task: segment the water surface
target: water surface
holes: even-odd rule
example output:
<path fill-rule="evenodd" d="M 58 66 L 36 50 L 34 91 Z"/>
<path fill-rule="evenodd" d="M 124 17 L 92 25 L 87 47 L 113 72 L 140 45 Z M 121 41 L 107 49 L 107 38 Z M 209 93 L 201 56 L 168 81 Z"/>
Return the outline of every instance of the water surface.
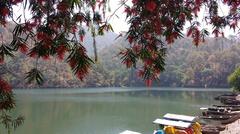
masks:
<path fill-rule="evenodd" d="M 152 134 L 153 129 L 155 128 L 152 122 L 155 118 L 159 118 L 167 113 L 171 113 L 193 115 L 197 115 L 200 113 L 199 108 L 211 105 L 212 103 L 216 103 L 212 98 L 229 90 L 227 89 L 203 89 L 169 88 L 154 88 L 150 89 L 142 88 L 90 88 L 88 89 L 61 89 L 56 90 L 52 89 L 48 90 L 44 89 L 32 90 L 15 90 L 17 102 L 17 109 L 15 113 L 24 115 L 26 119 L 24 123 L 14 134 L 117 134 L 122 131 L 127 129 L 141 132 L 144 134 Z"/>

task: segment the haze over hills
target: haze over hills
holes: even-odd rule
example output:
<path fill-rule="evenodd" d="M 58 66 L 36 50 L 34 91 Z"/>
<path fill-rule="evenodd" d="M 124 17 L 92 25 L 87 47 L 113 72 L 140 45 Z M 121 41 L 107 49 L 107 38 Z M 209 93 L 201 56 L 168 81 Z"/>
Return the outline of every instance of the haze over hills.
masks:
<path fill-rule="evenodd" d="M 189 38 L 183 38 L 178 40 L 173 44 L 167 46 L 168 48 L 167 56 L 166 61 L 166 70 L 160 74 L 160 83 L 155 83 L 155 86 L 161 85 L 162 86 L 193 87 L 228 87 L 227 76 L 238 66 L 240 66 L 240 48 L 238 40 L 232 40 L 225 38 L 208 38 L 205 43 L 197 47 L 192 44 L 192 40 Z M 109 70 L 116 70 L 121 68 L 124 72 L 125 67 L 121 64 L 119 59 L 114 54 L 118 53 L 121 48 L 125 47 L 127 42 L 123 39 L 121 43 L 115 44 L 108 48 L 104 49 L 101 53 L 101 57 L 105 59 L 102 64 Z M 137 86 L 144 86 L 144 83 L 136 77 L 134 68 L 133 70 L 128 70 L 128 79 L 128 85 Z M 115 64 L 109 64 L 111 60 Z M 108 58 L 113 57 L 115 58 Z"/>
<path fill-rule="evenodd" d="M 101 51 L 102 49 L 111 45 L 112 45 L 112 42 L 113 44 L 115 40 L 118 35 L 119 34 L 117 34 L 113 32 L 106 32 L 104 35 L 100 36 L 101 35 L 96 36 L 96 41 L 97 51 Z M 87 32 L 84 39 L 84 46 L 86 47 L 88 54 L 93 55 L 94 50 L 93 47 L 93 39 L 90 33 L 88 32 Z"/>
<path fill-rule="evenodd" d="M 183 38 L 176 41 L 174 44 L 168 45 L 168 53 L 166 61 L 166 71 L 161 73 L 160 78 L 160 82 L 155 82 L 153 86 L 180 87 L 228 87 L 227 80 L 227 76 L 238 66 L 240 66 L 240 42 L 234 38 L 229 39 L 225 38 L 208 38 L 204 44 L 202 44 L 198 47 L 193 46 L 190 38 Z M 103 36 L 96 37 L 97 43 L 99 61 L 93 65 L 91 72 L 83 82 L 80 81 L 73 76 L 71 71 L 67 64 L 53 60 L 47 61 L 40 61 L 39 67 L 44 75 L 45 79 L 45 83 L 40 87 L 95 87 L 130 86 L 145 86 L 144 82 L 136 76 L 136 69 L 126 69 L 117 55 L 121 49 L 128 46 L 128 42 L 123 38 L 114 39 L 119 36 L 111 31 Z M 39 87 L 35 84 L 28 84 L 24 81 L 25 73 L 29 71 L 34 66 L 35 60 L 22 55 L 20 55 L 8 61 L 8 63 L 0 66 L 0 73 L 16 88 L 28 88 Z M 93 54 L 92 38 L 88 32 L 85 38 L 85 45 L 88 51 L 89 55 Z M 8 30 L 5 35 L 10 35 Z"/>

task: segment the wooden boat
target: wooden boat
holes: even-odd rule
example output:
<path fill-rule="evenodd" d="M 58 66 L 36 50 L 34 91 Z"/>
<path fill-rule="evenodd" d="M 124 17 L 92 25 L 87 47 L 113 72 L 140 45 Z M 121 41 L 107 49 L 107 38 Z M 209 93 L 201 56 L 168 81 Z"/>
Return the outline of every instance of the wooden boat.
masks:
<path fill-rule="evenodd" d="M 208 118 L 208 116 L 203 117 L 202 119 L 205 120 L 205 119 L 208 120 L 208 119 L 212 121 L 217 121 L 222 124 L 224 125 L 232 123 L 239 119 L 240 119 L 240 114 L 236 114 L 238 115 L 229 116 L 229 118 L 226 117 L 228 116 L 226 116 L 222 118 L 214 118 L 216 119 L 212 118 Z"/>
<path fill-rule="evenodd" d="M 223 120 L 226 120 L 232 117 L 231 115 L 210 115 L 208 116 L 199 116 L 200 119 L 204 119 L 213 120 L 221 120 L 219 121 Z"/>
<path fill-rule="evenodd" d="M 213 107 L 225 107 L 236 108 L 240 108 L 240 105 L 213 105 Z"/>
<path fill-rule="evenodd" d="M 118 134 L 141 134 L 141 133 L 128 130 L 126 130 L 120 133 Z"/>
<path fill-rule="evenodd" d="M 222 107 L 218 106 L 220 107 L 212 107 L 212 109 L 221 109 L 225 108 L 227 110 L 236 111 L 240 111 L 240 107 L 230 107 L 224 106 L 226 107 Z"/>
<path fill-rule="evenodd" d="M 222 124 L 224 125 L 232 123 L 239 119 L 240 119 L 240 114 L 236 114 L 238 115 L 235 115 L 230 118 L 226 120 L 222 120 L 221 123 Z"/>
<path fill-rule="evenodd" d="M 226 94 L 220 95 L 214 98 L 216 100 L 221 100 L 219 99 L 224 98 L 227 97 L 225 98 L 229 97 L 232 98 L 230 97 L 235 97 L 239 95 L 238 93 L 230 93 Z"/>
<path fill-rule="evenodd" d="M 219 100 L 221 101 L 228 100 L 237 100 L 236 96 L 230 96 L 232 97 L 226 96 L 222 97 L 221 96 Z"/>
<path fill-rule="evenodd" d="M 240 114 L 240 111 L 230 111 L 230 110 L 226 112 L 215 111 L 207 110 L 208 111 L 203 111 L 202 114 L 203 116 L 214 115 L 235 115 Z"/>
<path fill-rule="evenodd" d="M 209 108 L 206 110 L 211 111 L 224 112 L 226 112 L 230 110 L 226 108 Z"/>
<path fill-rule="evenodd" d="M 221 104 L 222 103 L 226 105 L 240 105 L 240 101 L 235 99 L 236 100 L 232 99 L 227 99 L 225 100 L 221 100 Z"/>

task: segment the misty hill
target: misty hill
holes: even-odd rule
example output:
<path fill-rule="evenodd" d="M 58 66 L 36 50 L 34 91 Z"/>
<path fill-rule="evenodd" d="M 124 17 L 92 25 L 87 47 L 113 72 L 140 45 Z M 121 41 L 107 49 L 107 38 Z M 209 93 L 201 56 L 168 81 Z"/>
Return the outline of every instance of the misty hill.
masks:
<path fill-rule="evenodd" d="M 162 86 L 192 87 L 228 87 L 227 80 L 227 76 L 238 66 L 240 66 L 240 43 L 236 40 L 224 38 L 208 38 L 205 43 L 200 45 L 199 47 L 195 47 L 192 43 L 192 40 L 189 38 L 183 38 L 178 40 L 174 44 L 168 45 L 168 49 L 166 63 L 166 68 L 165 72 L 162 72 L 160 76 L 160 82 L 155 83 L 155 86 L 161 85 Z M 124 66 L 120 63 L 121 61 L 116 56 L 120 49 L 128 46 L 127 41 L 123 39 L 119 39 L 115 44 L 101 51 L 101 57 L 105 60 L 101 62 L 105 68 L 113 72 L 117 72 L 122 71 L 125 77 L 119 73 L 114 74 L 118 76 L 121 76 L 125 79 L 128 86 L 139 86 L 144 84 L 141 80 L 137 78 L 135 74 L 136 72 L 134 69 L 126 70 Z"/>
<path fill-rule="evenodd" d="M 119 35 L 113 32 L 107 32 L 102 36 L 96 36 L 96 41 L 97 51 L 101 51 L 102 49 L 111 45 L 112 45 L 112 44 L 115 40 L 115 38 Z M 84 39 L 84 46 L 86 47 L 87 51 L 90 55 L 92 55 L 94 51 L 93 46 L 93 39 L 90 33 L 88 32 L 87 32 Z"/>
<path fill-rule="evenodd" d="M 166 71 L 161 73 L 160 78 L 160 82 L 155 82 L 154 86 L 165 86 L 188 87 L 228 87 L 227 80 L 227 76 L 238 66 L 240 66 L 240 43 L 234 38 L 226 39 L 228 38 L 208 38 L 204 44 L 202 44 L 198 47 L 194 47 L 190 38 L 184 38 L 176 41 L 174 44 L 168 45 L 168 50 Z M 58 62 L 54 59 L 49 61 L 39 61 L 39 67 L 45 78 L 45 83 L 41 87 L 97 87 L 120 86 L 145 86 L 144 82 L 136 76 L 136 69 L 126 69 L 124 65 L 122 65 L 120 60 L 117 56 L 121 49 L 129 45 L 127 41 L 123 38 L 120 38 L 116 40 L 117 34 L 113 33 L 107 33 L 103 36 L 96 37 L 98 50 L 99 59 L 98 63 L 94 64 L 90 73 L 85 81 L 81 82 L 73 76 L 69 67 L 66 63 Z M 38 87 L 36 84 L 28 84 L 24 81 L 25 73 L 29 71 L 35 64 L 35 59 L 28 58 L 24 55 L 20 55 L 16 57 L 8 60 L 7 64 L 0 66 L 0 74 L 6 79 L 15 87 L 23 88 L 30 87 Z M 92 38 L 88 32 L 85 38 L 85 45 L 90 55 L 93 53 Z M 6 36 L 10 36 L 9 29 L 4 31 Z"/>

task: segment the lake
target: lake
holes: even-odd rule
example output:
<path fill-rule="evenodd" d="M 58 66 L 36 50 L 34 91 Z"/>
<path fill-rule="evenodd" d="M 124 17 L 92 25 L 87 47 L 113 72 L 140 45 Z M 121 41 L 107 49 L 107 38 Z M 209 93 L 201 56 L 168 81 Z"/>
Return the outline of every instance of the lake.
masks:
<path fill-rule="evenodd" d="M 228 91 L 230 89 L 214 89 L 180 88 L 87 88 L 85 89 L 59 89 L 55 90 L 53 89 L 15 90 L 17 103 L 17 108 L 15 113 L 24 115 L 26 117 L 24 124 L 17 129 L 13 134 L 116 134 L 127 129 L 141 132 L 144 134 L 152 134 L 153 130 L 156 127 L 151 123 L 155 118 L 159 118 L 167 113 L 171 113 L 192 115 L 196 115 L 200 114 L 199 107 L 206 107 L 214 103 L 218 103 L 212 99 L 216 96 Z"/>

